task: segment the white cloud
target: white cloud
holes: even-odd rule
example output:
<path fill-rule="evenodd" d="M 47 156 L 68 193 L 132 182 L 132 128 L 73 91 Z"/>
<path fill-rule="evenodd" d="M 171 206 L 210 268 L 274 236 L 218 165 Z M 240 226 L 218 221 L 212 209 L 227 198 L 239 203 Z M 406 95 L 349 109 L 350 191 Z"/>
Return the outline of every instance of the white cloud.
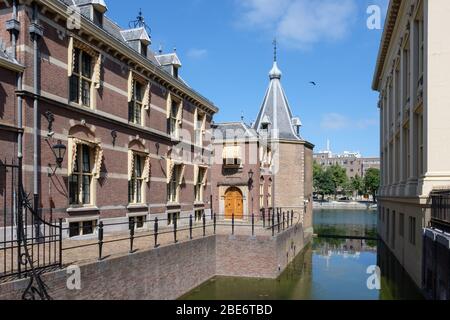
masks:
<path fill-rule="evenodd" d="M 191 48 L 193 49 L 188 50 L 187 55 L 190 58 L 195 59 L 199 59 L 204 58 L 208 55 L 208 51 L 205 49 Z"/>
<path fill-rule="evenodd" d="M 346 128 L 349 124 L 348 118 L 344 116 L 336 113 L 330 113 L 322 116 L 321 127 L 322 129 L 329 130 L 338 130 Z"/>
<path fill-rule="evenodd" d="M 348 117 L 344 115 L 336 113 L 323 114 L 320 126 L 323 130 L 329 130 L 356 129 L 363 130 L 373 126 L 377 126 L 380 122 L 376 119 L 372 118 L 355 120 Z"/>
<path fill-rule="evenodd" d="M 274 33 L 280 41 L 286 45 L 301 48 L 306 48 L 320 41 L 335 41 L 343 38 L 349 33 L 351 25 L 356 18 L 357 12 L 357 7 L 356 0 L 281 0 L 277 1 L 269 0 L 241 0 L 239 6 L 242 12 L 239 17 L 240 24 L 249 27 Z"/>

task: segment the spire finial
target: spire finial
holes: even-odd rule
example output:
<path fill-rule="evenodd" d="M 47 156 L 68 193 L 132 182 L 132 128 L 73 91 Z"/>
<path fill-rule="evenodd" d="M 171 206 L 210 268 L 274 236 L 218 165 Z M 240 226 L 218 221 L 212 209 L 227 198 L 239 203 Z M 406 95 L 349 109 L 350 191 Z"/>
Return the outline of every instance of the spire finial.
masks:
<path fill-rule="evenodd" d="M 277 41 L 275 37 L 273 41 L 274 51 L 274 62 L 277 62 Z"/>

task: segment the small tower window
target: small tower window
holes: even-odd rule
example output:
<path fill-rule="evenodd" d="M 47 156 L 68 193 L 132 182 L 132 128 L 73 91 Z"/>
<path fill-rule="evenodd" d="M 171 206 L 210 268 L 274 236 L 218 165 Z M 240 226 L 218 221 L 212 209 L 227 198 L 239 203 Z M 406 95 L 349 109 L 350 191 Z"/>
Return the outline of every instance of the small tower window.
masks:
<path fill-rule="evenodd" d="M 141 54 L 146 57 L 147 57 L 148 50 L 147 45 L 141 42 Z"/>
<path fill-rule="evenodd" d="M 103 12 L 100 11 L 96 9 L 94 9 L 93 16 L 93 20 L 94 24 L 100 27 L 103 27 Z"/>
<path fill-rule="evenodd" d="M 261 127 L 262 130 L 266 130 L 267 132 L 269 125 L 268 123 L 263 123 L 262 122 Z"/>

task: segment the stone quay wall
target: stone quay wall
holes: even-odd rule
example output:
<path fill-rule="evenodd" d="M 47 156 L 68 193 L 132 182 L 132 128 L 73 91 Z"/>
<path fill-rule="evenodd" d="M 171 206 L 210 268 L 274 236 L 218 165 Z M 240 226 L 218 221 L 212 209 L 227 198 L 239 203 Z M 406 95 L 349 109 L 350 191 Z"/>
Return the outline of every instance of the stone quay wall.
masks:
<path fill-rule="evenodd" d="M 310 240 L 312 235 L 304 233 L 301 225 L 294 225 L 280 234 L 254 237 L 238 235 L 234 236 L 222 235 L 215 235 L 122 256 L 80 266 L 80 290 L 69 290 L 67 284 L 72 274 L 65 269 L 43 275 L 42 279 L 48 287 L 48 292 L 53 299 L 60 300 L 173 300 L 185 294 L 215 276 L 253 277 L 262 278 L 277 278 L 281 273 Z M 14 300 L 19 299 L 30 281 L 26 279 L 0 284 L 0 300 Z"/>

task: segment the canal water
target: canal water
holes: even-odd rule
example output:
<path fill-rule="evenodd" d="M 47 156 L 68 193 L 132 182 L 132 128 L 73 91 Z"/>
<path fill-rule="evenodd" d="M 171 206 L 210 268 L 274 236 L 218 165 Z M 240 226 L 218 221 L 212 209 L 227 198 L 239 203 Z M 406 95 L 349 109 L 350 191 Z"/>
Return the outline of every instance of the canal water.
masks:
<path fill-rule="evenodd" d="M 362 240 L 323 238 L 315 238 L 311 244 L 292 262 L 281 276 L 276 280 L 231 278 L 227 277 L 215 277 L 181 298 L 181 300 L 411 300 L 422 299 L 418 289 L 393 256 L 382 243 L 375 240 Z M 376 211 L 343 211 L 333 210 L 325 211 L 319 210 L 314 213 L 314 230 L 316 234 L 354 236 L 376 238 L 377 218 Z M 379 266 L 381 270 L 381 289 L 369 289 L 367 283 L 370 276 L 367 269 L 372 266 Z"/>

